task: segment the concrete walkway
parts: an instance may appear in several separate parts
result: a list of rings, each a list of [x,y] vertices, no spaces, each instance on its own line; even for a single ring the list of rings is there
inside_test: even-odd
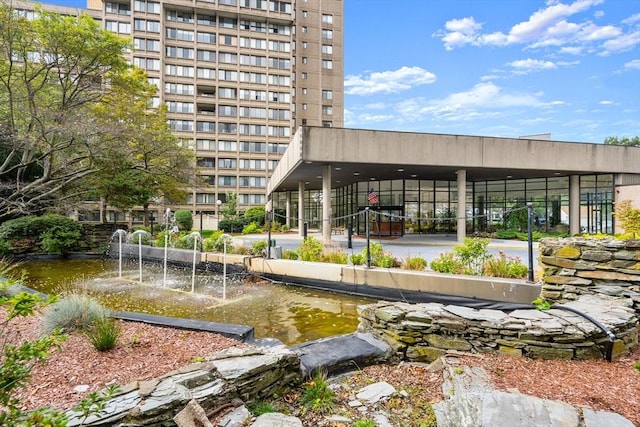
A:
[[[400,237],[387,237],[379,238],[375,235],[371,235],[370,242],[382,243],[384,250],[392,253],[397,259],[401,260],[410,257],[423,257],[429,262],[437,258],[443,253],[452,251],[458,243],[456,234],[408,234]],[[491,239],[487,249],[491,254],[496,255],[502,251],[508,256],[519,258],[523,264],[528,265],[528,242],[515,240]],[[348,238],[346,234],[331,235],[332,244],[350,253],[360,253],[366,246],[366,238],[362,236],[353,236],[351,248],[348,247]],[[272,233],[271,237],[277,247],[281,247],[282,251],[298,249],[304,239],[295,232],[289,233]],[[235,244],[250,247],[252,242],[268,239],[268,233],[261,233],[234,237]],[[534,272],[538,270],[538,242],[533,242],[532,247]],[[312,231],[307,235],[322,241],[322,234],[318,231]]]

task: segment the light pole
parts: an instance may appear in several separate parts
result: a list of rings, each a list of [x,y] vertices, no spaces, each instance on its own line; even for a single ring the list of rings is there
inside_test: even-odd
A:
[[[150,232],[152,236],[153,234],[153,228],[154,220],[155,220],[153,211],[151,211],[149,215],[150,227]]]
[[[218,199],[216,202],[217,210],[216,208],[217,218],[217,229],[220,230],[219,221],[220,223],[220,209],[223,202],[222,201]]]

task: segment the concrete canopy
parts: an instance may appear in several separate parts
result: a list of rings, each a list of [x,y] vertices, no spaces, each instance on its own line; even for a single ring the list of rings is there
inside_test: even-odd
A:
[[[640,148],[610,145],[529,139],[422,133],[313,127],[301,127],[297,131],[269,181],[267,188],[268,194],[279,191],[297,191],[299,182],[305,182],[305,189],[312,190],[322,189],[323,166],[331,165],[331,188],[337,188],[358,182],[399,179],[434,179],[455,181],[457,170],[466,170],[466,180],[470,182],[476,181],[533,178],[605,173],[620,174],[640,174]]]

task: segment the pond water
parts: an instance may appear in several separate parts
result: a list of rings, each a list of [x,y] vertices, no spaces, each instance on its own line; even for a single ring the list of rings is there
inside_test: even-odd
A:
[[[138,263],[124,263],[120,276],[117,260],[105,259],[55,259],[30,261],[24,264],[28,277],[25,285],[42,292],[53,295],[62,295],[70,293],[85,293],[95,298],[110,309],[253,326],[255,338],[276,338],[288,345],[314,340],[330,336],[354,332],[358,325],[356,306],[375,302],[371,299],[331,293],[290,285],[266,283],[248,283],[238,276],[228,275],[225,282],[220,274],[197,272],[192,293],[192,270],[170,268],[165,278],[161,264],[143,264],[141,281]]]

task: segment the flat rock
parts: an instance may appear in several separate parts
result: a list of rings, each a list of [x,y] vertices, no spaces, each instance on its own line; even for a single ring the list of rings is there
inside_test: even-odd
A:
[[[302,427],[303,425],[300,419],[296,418],[298,417],[289,416],[279,413],[267,413],[259,416],[250,426],[251,427]]]

